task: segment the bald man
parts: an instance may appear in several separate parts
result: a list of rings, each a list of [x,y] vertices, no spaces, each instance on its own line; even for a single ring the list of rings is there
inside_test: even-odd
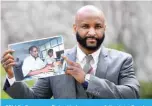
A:
[[[105,22],[105,18],[103,12],[99,9],[91,5],[87,5],[79,9],[76,14],[75,18],[75,22],[73,26],[75,33],[77,41],[77,45],[73,48],[67,51],[66,51],[64,59],[67,61],[68,65],[66,72],[66,74],[53,77],[43,78],[39,79],[35,85],[31,89],[26,86],[23,82],[17,82],[13,79],[14,77],[11,67],[15,64],[14,59],[10,54],[14,51],[10,50],[6,51],[3,57],[2,63],[4,67],[8,77],[5,84],[4,89],[12,98],[51,98],[52,96],[55,98],[139,98],[139,83],[136,78],[133,66],[133,62],[132,57],[130,54],[106,48],[102,44],[103,40],[104,41],[106,25]]]

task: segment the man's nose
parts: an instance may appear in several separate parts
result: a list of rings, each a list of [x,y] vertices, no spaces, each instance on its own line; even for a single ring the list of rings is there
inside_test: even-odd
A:
[[[88,34],[90,36],[94,36],[96,33],[94,28],[90,28]]]

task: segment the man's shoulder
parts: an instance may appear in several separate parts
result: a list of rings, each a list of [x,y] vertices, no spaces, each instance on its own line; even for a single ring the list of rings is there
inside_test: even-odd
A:
[[[24,60],[25,61],[26,60],[30,60],[31,58],[31,56],[27,56]]]
[[[132,55],[124,51],[120,51],[115,49],[108,48],[104,48],[104,49],[109,57],[112,58],[132,58]]]

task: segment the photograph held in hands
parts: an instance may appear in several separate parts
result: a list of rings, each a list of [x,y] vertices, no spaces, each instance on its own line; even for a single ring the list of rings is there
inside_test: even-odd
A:
[[[62,56],[64,53],[64,46],[63,37],[61,36],[56,36],[54,37],[46,38],[35,40],[23,42],[13,44],[9,44],[8,47],[8,48],[13,50],[16,51],[12,54],[15,59],[16,64],[13,68],[13,70],[15,77],[16,81],[29,80],[30,80],[34,78],[41,78],[58,75],[65,74],[66,67],[66,63]]]

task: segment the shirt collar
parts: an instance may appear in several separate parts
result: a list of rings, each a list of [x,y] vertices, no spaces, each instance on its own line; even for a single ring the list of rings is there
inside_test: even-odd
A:
[[[77,58],[81,63],[83,61],[86,55],[79,47],[77,44]],[[89,55],[92,55],[94,61],[98,60],[99,55],[101,50],[101,46],[97,51]]]
[[[34,58],[31,54],[30,57],[31,58],[35,60],[36,60],[40,57],[39,56],[36,58]]]
[[[77,44],[77,57],[78,61],[82,62],[84,59],[86,55],[79,47]]]
[[[101,49],[101,47],[95,52],[94,52],[91,54],[94,60],[94,61],[98,60]]]

